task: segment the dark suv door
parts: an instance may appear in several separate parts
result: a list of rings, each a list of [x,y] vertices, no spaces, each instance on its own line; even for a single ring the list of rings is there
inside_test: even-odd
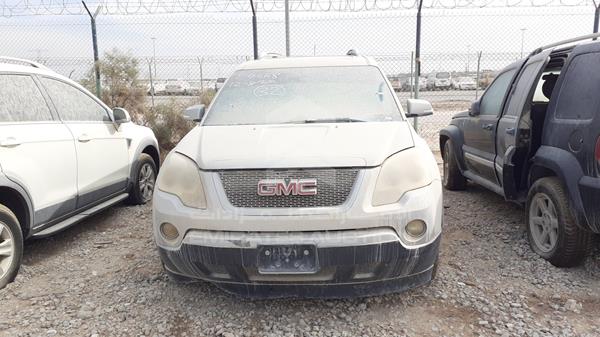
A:
[[[510,91],[504,111],[498,123],[497,129],[495,166],[500,185],[504,187],[505,196],[509,199],[514,199],[516,196],[516,185],[520,179],[520,175],[512,160],[516,152],[517,140],[519,136],[519,123],[521,116],[525,115],[527,109],[531,110],[531,104],[535,89],[534,83],[538,82],[542,72],[548,61],[551,50],[547,50],[530,58],[519,73],[518,78],[515,82]]]
[[[514,77],[523,62],[516,62],[502,71],[487,89],[480,100],[475,103],[471,112],[471,117],[464,123],[463,130],[464,143],[463,148],[465,163],[469,171],[497,185],[498,181],[495,171],[494,164],[496,153],[496,144],[495,140],[497,123],[503,109],[504,102]]]

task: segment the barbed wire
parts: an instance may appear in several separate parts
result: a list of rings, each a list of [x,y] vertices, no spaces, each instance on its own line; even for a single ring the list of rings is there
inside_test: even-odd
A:
[[[249,0],[91,0],[86,2],[90,8],[100,7],[100,13],[104,15],[127,15],[181,13],[233,12],[251,12]],[[290,11],[301,12],[351,12],[397,10],[408,10],[415,9],[418,5],[418,0],[290,0]],[[80,0],[23,0],[11,3],[3,0],[0,6],[0,16],[6,17],[19,16],[52,15],[82,15],[86,13]],[[424,0],[423,6],[430,9],[434,8],[443,9],[468,8],[514,7],[564,7],[589,6],[593,5],[593,0]],[[258,12],[273,12],[284,11],[284,0],[256,0],[255,5]]]

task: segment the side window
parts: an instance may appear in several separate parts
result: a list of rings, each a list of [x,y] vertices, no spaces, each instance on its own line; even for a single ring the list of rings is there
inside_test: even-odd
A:
[[[541,60],[530,64],[525,67],[520,76],[515,88],[514,93],[511,97],[509,101],[508,106],[505,113],[508,116],[516,116],[521,115],[525,102],[529,95],[531,91],[531,87],[535,77],[541,68]]]
[[[53,120],[50,110],[39,89],[32,77],[27,75],[10,75],[0,75],[0,122],[20,122],[43,121],[49,121]]]
[[[71,85],[64,82],[48,78],[42,78],[42,82],[47,89],[50,96],[62,120],[67,121],[110,121],[109,115],[105,109],[93,99],[81,90]]]
[[[505,72],[499,75],[488,88],[484,94],[481,100],[480,107],[480,115],[499,115],[501,111],[503,102],[510,85],[512,79],[516,70],[512,69]]]
[[[600,95],[598,94],[600,89],[600,73],[596,70],[600,65],[600,53],[589,53],[576,56],[572,61],[568,69],[558,97],[556,112],[556,117],[560,119],[582,119],[584,120],[593,118],[600,106]]]

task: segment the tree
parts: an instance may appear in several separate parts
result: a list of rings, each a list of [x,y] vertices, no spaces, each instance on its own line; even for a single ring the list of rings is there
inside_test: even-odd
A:
[[[138,60],[130,54],[121,51],[115,48],[110,51],[105,53],[100,61],[100,68],[102,91],[102,95],[101,99],[110,107],[121,107],[127,109],[134,119],[138,119],[142,115],[144,111],[145,91],[139,80]],[[82,80],[82,84],[92,92],[95,92],[95,86],[94,69],[92,68],[88,73],[85,79]]]

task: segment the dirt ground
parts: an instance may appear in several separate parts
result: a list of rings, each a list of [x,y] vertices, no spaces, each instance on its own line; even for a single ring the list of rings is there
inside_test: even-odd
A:
[[[524,229],[525,214],[521,208],[478,186],[470,185],[466,192],[445,192],[445,213],[441,263],[437,279],[430,285],[399,294],[349,300],[306,300],[290,299],[259,301],[244,300],[225,293],[207,283],[181,285],[172,283],[162,270],[151,234],[151,206],[115,207],[51,238],[27,242],[23,267],[16,281],[0,292],[0,336],[347,336],[600,336],[600,252],[596,249],[581,267],[559,270],[530,252]]]

